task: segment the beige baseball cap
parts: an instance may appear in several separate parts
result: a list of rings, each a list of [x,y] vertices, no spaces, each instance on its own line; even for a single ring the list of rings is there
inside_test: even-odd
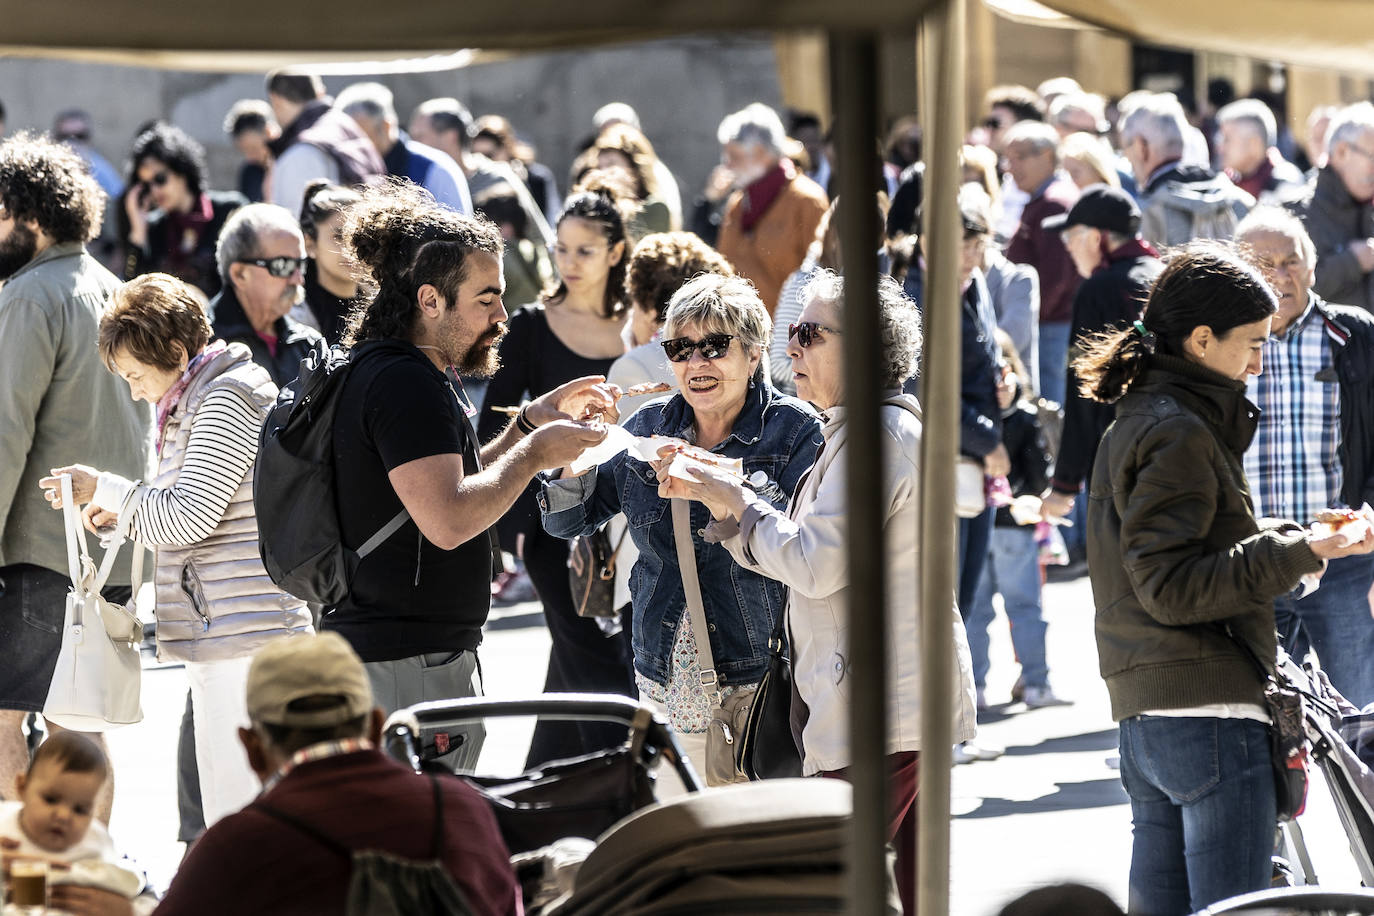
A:
[[[251,721],[294,728],[326,728],[342,724],[370,713],[373,707],[370,683],[362,662],[346,640],[333,631],[316,635],[281,638],[270,643],[253,658],[247,678],[247,710]],[[321,709],[290,709],[292,703],[307,697],[338,697],[343,702]]]

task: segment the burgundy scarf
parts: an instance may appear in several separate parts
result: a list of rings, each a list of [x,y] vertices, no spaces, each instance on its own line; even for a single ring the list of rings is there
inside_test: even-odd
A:
[[[751,232],[782,191],[796,176],[795,168],[789,159],[783,157],[778,164],[745,188],[745,197],[741,206],[740,225],[744,232]]]

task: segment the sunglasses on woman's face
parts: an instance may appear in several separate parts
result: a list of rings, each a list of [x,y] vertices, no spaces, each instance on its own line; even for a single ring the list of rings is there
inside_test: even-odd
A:
[[[278,278],[288,278],[304,268],[305,259],[293,257],[282,256],[268,259],[242,259],[238,262],[258,266],[266,269],[271,276]]]
[[[690,359],[693,351],[699,351],[705,360],[715,360],[724,356],[734,335],[722,334],[709,334],[697,341],[684,337],[662,341],[662,346],[669,360],[673,362],[683,362]]]
[[[830,333],[840,333],[838,330],[813,321],[789,325],[788,338],[789,342],[795,335],[801,348],[807,348],[818,339],[822,331]]]

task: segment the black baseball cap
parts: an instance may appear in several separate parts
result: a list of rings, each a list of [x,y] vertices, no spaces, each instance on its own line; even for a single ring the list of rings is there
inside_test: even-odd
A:
[[[1140,210],[1131,196],[1122,190],[1104,184],[1092,186],[1084,190],[1079,199],[1067,213],[1048,217],[1042,221],[1042,227],[1048,230],[1060,230],[1079,225],[1113,232],[1125,236],[1135,236],[1139,229],[1141,218]]]

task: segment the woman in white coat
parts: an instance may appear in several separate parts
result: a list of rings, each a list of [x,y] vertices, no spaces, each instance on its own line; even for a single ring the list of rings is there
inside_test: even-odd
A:
[[[843,281],[837,274],[822,270],[805,289],[799,324],[790,326],[787,347],[798,394],[822,411],[824,445],[811,472],[803,478],[787,512],[779,512],[734,479],[707,469],[696,483],[669,477],[660,487],[661,496],[698,499],[710,509],[714,520],[705,538],[722,542],[737,562],[790,587],[787,615],[795,689],[807,709],[801,739],[805,775],[845,776],[851,759],[848,743],[848,679],[853,663],[848,650],[849,605],[846,572],[847,515],[845,493],[847,429],[843,393]],[[919,460],[922,425],[916,400],[900,391],[903,381],[913,374],[921,348],[920,315],[892,280],[883,278],[879,291],[882,362],[887,393],[881,411],[885,456],[883,489],[888,578],[891,695],[889,699],[888,759],[891,782],[890,836],[898,845],[899,879],[905,884],[914,873],[915,803],[921,719],[919,613],[911,596],[919,595]],[[950,650],[955,654],[957,679],[951,715],[956,742],[971,739],[975,730],[975,700],[970,657],[963,625],[952,597],[949,604]],[[910,887],[901,887],[908,913]]]

